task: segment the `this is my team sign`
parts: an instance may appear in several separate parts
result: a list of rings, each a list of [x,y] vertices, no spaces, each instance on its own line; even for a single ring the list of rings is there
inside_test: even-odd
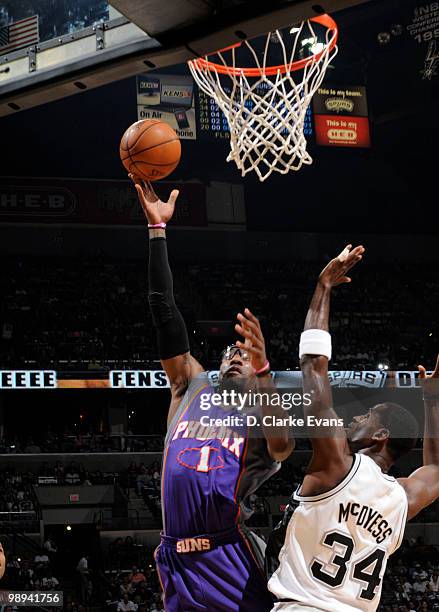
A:
[[[313,103],[316,143],[323,146],[364,147],[370,147],[370,135],[366,91],[365,87],[360,86],[340,87],[329,87],[321,86],[313,98]]]

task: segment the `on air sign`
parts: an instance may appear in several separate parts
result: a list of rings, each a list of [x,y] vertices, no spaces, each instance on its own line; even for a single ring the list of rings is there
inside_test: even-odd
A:
[[[366,92],[365,88],[360,86],[341,88],[331,88],[322,86],[318,90],[313,99],[314,118],[315,124],[316,143],[321,146],[370,147],[370,136]]]

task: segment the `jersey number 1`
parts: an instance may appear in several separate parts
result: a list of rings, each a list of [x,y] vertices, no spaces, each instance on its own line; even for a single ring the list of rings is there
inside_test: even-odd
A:
[[[337,532],[331,532],[326,535],[322,544],[332,549],[337,543],[345,548],[344,553],[340,555],[336,554],[329,565],[338,568],[335,572],[329,573],[323,569],[325,564],[318,560],[314,560],[311,566],[311,571],[314,577],[318,580],[333,588],[341,586],[344,581],[348,568],[348,564],[353,553],[354,547],[354,543],[351,537]],[[381,581],[380,575],[385,554],[384,550],[377,548],[369,555],[356,563],[353,569],[352,578],[367,585],[359,594],[360,598],[371,601],[375,596],[377,587]],[[364,571],[371,566],[373,566],[371,573]]]

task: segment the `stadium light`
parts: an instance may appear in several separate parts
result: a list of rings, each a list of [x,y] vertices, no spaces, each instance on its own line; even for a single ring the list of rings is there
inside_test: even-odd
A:
[[[317,54],[321,52],[325,47],[325,45],[321,42],[315,42],[310,48],[313,54]]]
[[[390,42],[391,38],[390,34],[387,32],[380,32],[377,36],[377,40],[379,44],[383,46],[388,44]]]
[[[310,37],[312,38],[307,38],[302,40],[301,42],[301,46],[303,47],[307,45],[311,46],[312,45],[318,44],[316,37]]]

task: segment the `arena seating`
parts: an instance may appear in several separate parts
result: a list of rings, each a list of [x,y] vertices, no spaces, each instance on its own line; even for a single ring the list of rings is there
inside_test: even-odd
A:
[[[109,543],[108,552],[103,558],[86,558],[87,571],[78,573],[77,580],[72,582],[56,572],[57,558],[63,554],[55,538],[49,538],[43,549],[21,555],[8,554],[7,588],[35,590],[44,586],[49,590],[65,590],[65,609],[74,612],[103,609],[116,612],[131,609],[140,612],[155,612],[163,609],[158,581],[153,559],[153,548],[146,546],[139,546],[135,536],[116,537]],[[38,503],[31,487],[42,476],[55,476],[59,485],[75,482],[79,486],[94,486],[111,480],[121,487],[127,497],[141,500],[150,511],[155,505],[156,527],[160,529],[160,465],[157,461],[136,464],[133,460],[126,469],[116,474],[105,474],[86,470],[86,454],[80,463],[72,462],[64,464],[60,461],[44,464],[38,475],[9,468],[0,472],[0,486],[5,493],[1,508],[18,510],[31,507],[38,514]],[[426,546],[420,537],[416,540],[405,540],[401,549],[391,560],[386,574],[380,611],[390,612],[427,611],[439,609],[439,551],[437,547]],[[305,453],[302,463],[286,462],[278,473],[259,489],[258,493],[249,500],[254,512],[249,524],[260,536],[265,537],[272,522],[270,518],[270,499],[280,497],[287,499],[293,489],[302,479],[308,458]],[[420,521],[437,522],[437,504],[418,517]]]
[[[386,571],[381,602],[379,612],[406,612],[423,611],[428,612],[439,609],[439,548],[431,546],[425,546],[421,537],[416,540],[405,540],[399,551],[391,557]]]
[[[157,358],[154,333],[147,303],[146,262],[119,262],[106,260],[63,259],[49,258],[12,260],[4,264],[3,298],[0,308],[2,331],[0,343],[0,361],[3,368],[34,366],[68,370],[90,368],[137,367]],[[380,362],[392,368],[413,368],[421,361],[431,363],[437,351],[437,312],[439,308],[439,286],[428,265],[421,267],[398,264],[372,265],[365,262],[349,289],[343,288],[335,294],[331,327],[334,338],[333,368],[376,369]],[[261,318],[271,360],[277,369],[297,367],[296,349],[308,302],[320,265],[305,262],[280,264],[217,263],[206,265],[173,265],[176,297],[188,325],[193,351],[208,367],[218,362],[218,340],[207,337],[197,322],[204,320],[233,320],[237,312],[248,305]]]

